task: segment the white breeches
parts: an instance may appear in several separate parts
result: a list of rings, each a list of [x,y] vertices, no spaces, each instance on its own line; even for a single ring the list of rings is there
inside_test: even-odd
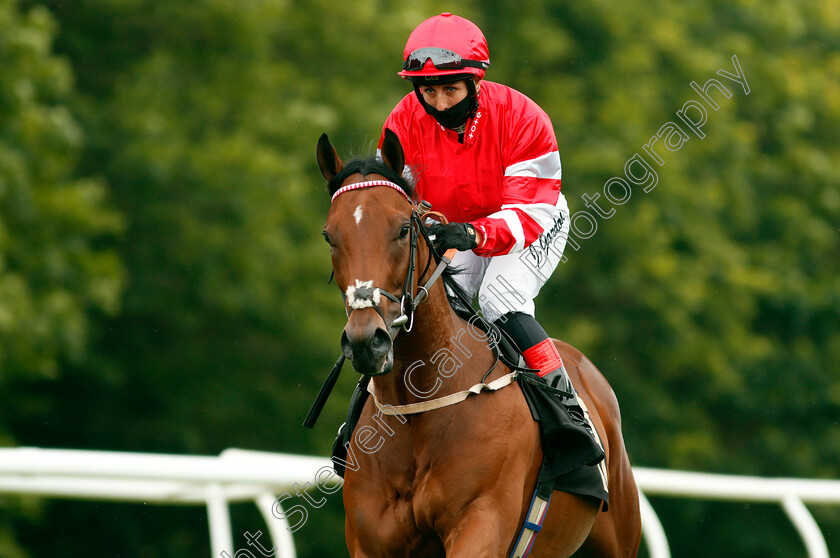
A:
[[[522,252],[490,257],[479,257],[471,251],[458,252],[453,259],[452,266],[463,270],[454,276],[458,284],[463,287],[471,299],[478,292],[479,306],[485,318],[492,322],[508,312],[521,312],[533,316],[535,311],[534,300],[561,260],[570,229],[570,217],[565,198],[561,193],[552,227]]]

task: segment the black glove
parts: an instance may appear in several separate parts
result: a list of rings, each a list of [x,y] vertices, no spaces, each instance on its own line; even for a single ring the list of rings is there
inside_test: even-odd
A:
[[[436,250],[441,253],[451,248],[455,248],[461,251],[471,250],[477,247],[476,234],[475,228],[470,223],[456,223],[458,222],[444,225],[436,224],[429,227],[429,233],[434,236],[433,242]]]

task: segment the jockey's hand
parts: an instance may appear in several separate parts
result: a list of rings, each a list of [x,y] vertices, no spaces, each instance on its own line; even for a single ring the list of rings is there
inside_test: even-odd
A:
[[[444,225],[436,224],[429,227],[429,232],[436,250],[441,253],[451,248],[455,248],[460,251],[472,250],[478,246],[477,232],[474,226],[468,223],[459,223],[455,222]]]

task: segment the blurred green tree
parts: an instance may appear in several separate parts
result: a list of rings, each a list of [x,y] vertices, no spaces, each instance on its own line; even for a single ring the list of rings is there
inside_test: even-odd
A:
[[[830,2],[775,2],[760,9],[748,2],[669,3],[555,2],[522,5],[494,1],[487,20],[504,80],[528,92],[552,115],[564,164],[564,189],[573,211],[596,213],[582,197],[599,194],[602,208],[616,211],[609,219],[598,217],[595,235],[566,250],[567,259],[538,299],[537,310],[554,331],[588,353],[612,383],[622,404],[624,431],[636,464],[748,474],[838,477],[839,430],[840,344],[840,131],[840,40],[840,20]],[[741,510],[730,508],[716,517],[712,505],[686,504],[664,508],[676,556],[790,556],[801,547],[788,528],[764,529],[755,537],[733,537]],[[720,108],[707,107],[702,139],[683,126],[689,140],[676,152],[656,146],[664,161],[658,163],[643,149],[664,123],[681,123],[676,114],[688,100],[705,102],[690,83],[702,88],[713,77],[724,83],[731,97],[712,87],[709,94]],[[625,165],[637,153],[658,173],[658,184],[648,193],[625,177]],[[633,191],[622,206],[608,203],[603,186],[614,176],[626,179]],[[734,73],[731,56],[737,55],[750,91],[716,73],[718,69]],[[704,545],[697,545],[697,521],[704,521]]]
[[[91,363],[92,325],[100,317],[116,315],[120,307],[125,275],[117,253],[107,245],[126,228],[124,221],[111,204],[105,182],[95,176],[76,173],[86,136],[67,106],[73,90],[73,77],[70,65],[51,51],[56,30],[55,19],[42,7],[20,12],[14,0],[0,0],[0,189],[0,441],[7,446],[19,440],[16,426],[43,415],[39,401],[29,396],[24,387],[33,383],[56,382],[70,365],[83,367]],[[36,518],[39,510],[29,499],[9,501],[0,514]],[[0,556],[24,556],[5,520],[0,534]]]
[[[115,252],[101,245],[124,230],[124,219],[108,205],[106,184],[95,178],[76,178],[76,164],[83,146],[84,133],[66,106],[73,82],[70,66],[51,52],[55,22],[45,9],[35,9],[19,15],[12,0],[0,3],[0,64],[4,70],[0,75],[0,382],[9,382],[19,376],[56,378],[61,372],[61,363],[83,363],[89,344],[90,314],[115,315],[120,307],[124,273]]]
[[[754,474],[838,477],[840,445],[840,239],[840,21],[834,0],[699,3],[461,0],[454,5],[435,2],[296,0],[81,0],[0,1],[0,363],[6,385],[0,415],[6,443],[213,454],[229,446],[326,455],[334,429],[342,420],[354,374],[346,372],[316,431],[304,431],[299,424],[335,356],[344,319],[335,285],[326,285],[330,261],[318,235],[328,203],[314,160],[314,141],[326,130],[342,156],[371,153],[387,113],[410,88],[396,76],[406,36],[423,19],[446,9],[474,20],[488,36],[493,64],[487,76],[532,96],[554,120],[564,166],[564,191],[574,212],[589,211],[598,227],[586,240],[582,233],[537,301],[537,313],[549,331],[581,348],[607,376],[621,400],[628,448],[635,464]],[[191,512],[160,514],[112,506],[77,508],[51,503],[31,528],[28,510],[14,523],[30,556],[64,555],[62,541],[75,536],[78,556],[113,548],[138,557],[207,554],[203,517]],[[779,513],[699,503],[660,502],[675,556],[789,556],[801,551]],[[728,85],[730,98],[713,89],[702,138],[686,129],[687,140],[673,152],[656,143],[659,163],[644,148],[666,122],[681,123],[676,114],[713,77]],[[296,534],[301,556],[341,555],[344,541],[318,534],[342,532],[338,497]],[[607,202],[604,186],[636,153],[656,172],[658,183],[648,193],[630,180],[631,195],[623,205]],[[732,69],[736,54],[750,91],[716,73]],[[774,527],[732,535],[752,513]],[[600,218],[583,195],[616,212]],[[819,519],[839,527],[839,516],[826,512]],[[237,521],[248,529],[254,519],[244,511]],[[77,536],[92,526],[103,538]]]

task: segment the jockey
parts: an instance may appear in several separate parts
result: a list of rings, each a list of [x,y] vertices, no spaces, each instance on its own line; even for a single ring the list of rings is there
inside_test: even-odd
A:
[[[570,227],[568,206],[561,190],[561,165],[555,133],[548,115],[532,100],[512,88],[483,79],[490,64],[488,44],[481,30],[469,20],[446,12],[422,22],[407,39],[400,76],[412,82],[414,90],[398,103],[383,125],[397,133],[406,154],[406,169],[415,178],[417,197],[431,203],[432,209],[445,215],[450,223],[430,227],[437,250],[459,249],[451,265],[464,270],[454,277],[472,298],[477,294],[482,315],[505,331],[519,347],[529,368],[539,370],[539,376],[552,387],[575,394],[562,400],[574,426],[584,429],[590,437],[595,437],[555,346],[535,317],[534,299],[561,259]]]

